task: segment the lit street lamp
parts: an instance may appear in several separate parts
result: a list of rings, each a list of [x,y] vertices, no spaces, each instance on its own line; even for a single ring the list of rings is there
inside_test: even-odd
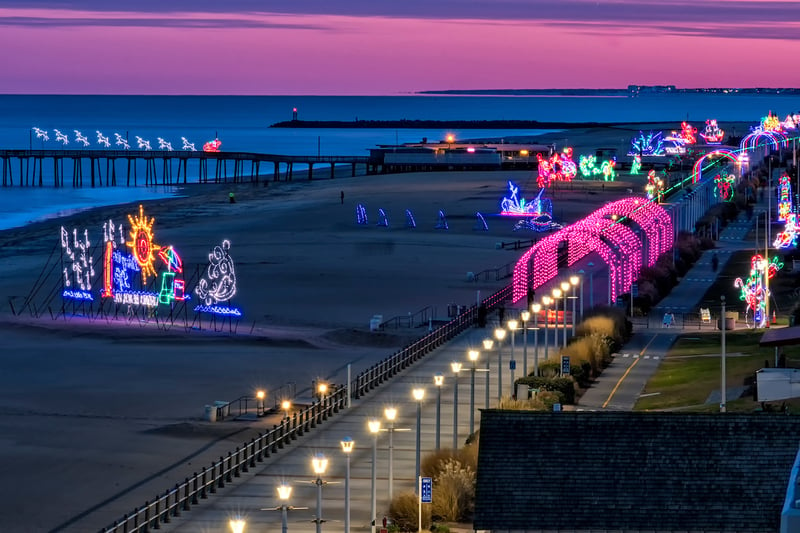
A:
[[[440,430],[441,426],[440,422],[441,402],[441,392],[444,381],[444,377],[441,373],[437,373],[434,377],[434,383],[436,387],[437,391],[436,416],[435,441],[435,448],[437,452],[440,448]]]
[[[568,291],[571,286],[569,282],[566,281],[561,283],[561,289],[563,293],[564,302],[563,309],[563,347],[566,347],[567,343],[567,305]]]
[[[455,361],[451,363],[451,369],[454,374],[454,389],[453,420],[453,451],[457,450],[458,446],[458,379],[462,364],[459,362]]]
[[[371,419],[368,423],[369,432],[373,435],[373,447],[372,454],[371,477],[372,477],[371,484],[371,533],[375,533],[376,523],[376,473],[377,451],[377,443],[378,435],[381,430],[381,421],[378,419]]]
[[[416,454],[415,471],[416,475],[414,479],[419,480],[420,476],[421,452],[421,405],[425,395],[425,389],[421,388],[413,388],[412,393],[413,397],[417,404],[416,431]],[[414,484],[418,486],[418,481]]]
[[[502,397],[502,341],[505,337],[506,333],[506,330],[502,328],[496,328],[494,332],[495,337],[498,342],[498,403]]]
[[[515,366],[516,368],[515,351],[515,332],[518,325],[518,321],[512,319],[507,322],[508,328],[511,334],[511,358],[509,363],[510,375],[510,380],[511,396],[513,397]]]
[[[541,304],[537,303],[533,303],[531,306],[531,310],[534,316],[534,328],[535,332],[534,343],[534,375],[538,377],[538,330],[539,332],[538,323],[538,316],[541,309]]]
[[[725,295],[720,296],[721,302],[721,314],[720,318],[721,340],[721,393],[720,412],[725,413],[726,409],[726,348],[725,299]]]
[[[283,400],[281,403],[281,407],[284,411],[287,419],[290,418],[291,402],[288,400]]]
[[[523,373],[526,378],[528,375],[528,368],[527,361],[528,363],[527,350],[528,339],[527,328],[527,323],[530,318],[530,312],[526,310],[520,313],[520,317],[522,321],[523,327],[523,339],[524,343],[523,348]]]
[[[574,275],[570,277],[569,281],[572,286],[572,297],[571,295],[572,303],[572,337],[574,337],[576,332],[576,299],[577,301],[576,288],[581,280],[579,276]],[[581,299],[581,321],[582,319],[582,312],[583,302]],[[582,290],[582,284],[581,287]]]
[[[553,300],[548,296],[542,296],[542,305],[544,305],[545,315],[544,340],[544,360],[547,361],[548,359],[548,352],[549,348],[548,337],[549,310],[549,305]],[[538,376],[538,364],[536,370]]]
[[[559,319],[558,316],[558,300],[562,297],[562,292],[560,288],[556,288],[552,290],[553,301],[555,310],[554,327],[554,347],[557,351],[558,345],[559,347],[558,330]]]
[[[257,416],[260,417],[264,416],[265,412],[264,406],[264,402],[266,395],[265,390],[259,390],[256,392],[257,406]]]
[[[468,350],[468,357],[472,364],[471,367],[471,377],[470,400],[469,432],[471,436],[474,432],[475,394],[475,383],[476,363],[480,353],[476,350]]]
[[[277,487],[279,498],[282,502],[280,508],[282,515],[282,533],[288,533],[288,513],[289,507],[286,502],[287,502],[291,495],[292,487],[288,485],[282,484]]]
[[[492,350],[494,342],[493,340],[487,338],[482,341],[484,349],[487,351],[486,363],[485,364],[486,381],[485,386],[485,409],[489,409],[490,397],[490,366],[490,359],[488,353]]]
[[[340,443],[343,451],[346,457],[345,495],[345,512],[344,533],[350,533],[350,459],[354,446],[354,440],[350,437],[345,437]]]
[[[233,533],[243,533],[245,528],[246,524],[245,520],[239,519],[231,519],[229,522],[229,526],[232,532]]]
[[[584,315],[584,306],[585,308],[584,299],[584,281],[585,271],[581,269],[579,272],[580,296],[580,320],[583,321]]]
[[[389,502],[393,500],[393,442],[394,424],[397,414],[397,409],[393,407],[384,408],[384,415],[389,422],[389,428],[386,430],[389,434],[389,446],[388,487]]]
[[[316,527],[316,533],[321,533],[321,525],[323,521],[322,516],[322,487],[325,483],[321,477],[326,471],[328,463],[328,459],[322,454],[317,454],[312,460],[312,468],[317,476],[314,483],[317,487],[317,508],[315,521]]]

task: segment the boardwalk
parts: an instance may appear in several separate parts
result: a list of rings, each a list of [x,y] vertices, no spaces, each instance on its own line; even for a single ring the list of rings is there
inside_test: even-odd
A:
[[[334,178],[337,166],[350,165],[352,175],[378,173],[378,167],[370,162],[368,156],[318,156],[284,155],[238,152],[113,150],[60,150],[0,150],[0,164],[2,168],[2,186],[61,187],[68,185],[75,187],[179,185],[192,183],[257,182],[262,174],[271,172],[273,180],[292,180],[296,164],[308,171],[308,179],[314,179],[314,166],[330,168],[329,178]]]

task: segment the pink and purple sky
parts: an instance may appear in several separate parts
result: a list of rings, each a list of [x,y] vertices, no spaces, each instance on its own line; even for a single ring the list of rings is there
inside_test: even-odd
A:
[[[617,1],[583,0],[292,0],[143,0],[135,3],[92,0],[0,0],[0,43],[5,51],[0,66],[0,93],[67,94],[393,95],[423,90],[466,89],[621,88],[631,84],[672,84],[681,87],[800,87],[800,4],[795,0],[707,0]]]

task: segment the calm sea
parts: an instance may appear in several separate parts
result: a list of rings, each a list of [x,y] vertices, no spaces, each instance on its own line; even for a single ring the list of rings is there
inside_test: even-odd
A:
[[[136,135],[147,140],[157,150],[159,136],[180,150],[183,136],[200,150],[203,143],[218,137],[222,142],[221,150],[304,155],[366,155],[374,145],[420,141],[424,136],[433,141],[443,139],[448,132],[460,139],[542,134],[542,130],[447,130],[343,129],[271,129],[269,125],[292,118],[292,108],[297,108],[298,118],[309,120],[397,120],[401,119],[466,120],[510,119],[575,122],[588,121],[611,122],[681,121],[686,119],[702,124],[708,117],[724,121],[751,121],[755,123],[770,110],[783,115],[800,110],[800,99],[796,97],[724,95],[659,95],[634,98],[618,97],[544,97],[394,96],[372,97],[286,96],[50,96],[0,95],[0,148],[60,148],[53,129],[58,129],[70,137],[69,148],[76,148],[74,129],[80,131],[96,149],[102,148],[97,142],[97,131],[110,138],[114,148],[114,132],[127,138],[132,147],[136,147]],[[0,229],[23,225],[31,221],[97,205],[108,205],[175,194],[175,190],[137,189],[115,190],[53,191],[0,191]],[[38,138],[32,133],[34,126],[48,131],[49,141]],[[20,196],[29,211],[20,212]]]

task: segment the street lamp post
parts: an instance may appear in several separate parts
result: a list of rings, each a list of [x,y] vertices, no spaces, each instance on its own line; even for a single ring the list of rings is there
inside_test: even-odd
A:
[[[377,445],[378,435],[381,429],[381,421],[378,419],[371,419],[368,423],[369,432],[373,435],[373,448],[372,453],[371,478],[371,533],[375,533],[376,527],[376,473],[377,451]]]
[[[568,291],[571,285],[566,281],[561,283],[561,289],[563,293],[564,302],[563,309],[563,347],[566,347],[567,343],[567,305]]]
[[[265,415],[264,402],[267,393],[263,390],[259,390],[256,392],[257,406],[257,417],[261,417]]]
[[[488,338],[483,340],[483,346],[487,353],[485,368],[486,379],[485,382],[485,409],[489,409],[490,397],[490,358],[488,354],[493,348],[494,341]]]
[[[455,361],[451,363],[451,369],[454,374],[454,389],[453,420],[453,451],[457,450],[458,446],[458,379],[462,364]]]
[[[246,525],[246,521],[242,519],[231,519],[229,522],[229,526],[232,532],[233,533],[243,533]]]
[[[437,452],[440,448],[440,430],[441,426],[440,422],[441,402],[441,392],[444,381],[444,377],[441,373],[437,373],[434,377],[434,382],[437,392],[436,412],[435,435],[435,448]]]
[[[388,407],[384,409],[384,414],[389,422],[389,428],[387,428],[389,436],[389,445],[388,452],[389,450],[388,481],[388,491],[389,501],[392,501],[393,497],[393,442],[394,424],[397,414],[397,409],[393,407]]]
[[[579,299],[580,297],[580,320],[583,321],[584,313],[584,281],[585,271],[581,269],[579,272],[579,276],[580,294]]]
[[[420,476],[421,454],[421,407],[425,394],[425,389],[421,388],[414,388],[412,391],[413,399],[417,402],[416,433],[416,445],[415,478],[417,481],[414,485],[418,486],[418,481]]]
[[[534,328],[535,333],[534,342],[534,375],[538,377],[538,330],[539,332],[538,323],[538,316],[541,309],[541,304],[537,303],[533,303],[531,306],[531,310],[533,314],[534,318]]]
[[[288,400],[283,400],[281,403],[281,407],[285,414],[286,419],[290,418],[291,402]]]
[[[591,309],[595,306],[593,305],[594,301],[593,278],[594,272],[595,271],[591,270],[594,266],[594,262],[589,262],[586,266],[590,269],[589,276],[590,287],[589,288],[589,308]],[[674,248],[677,250],[677,247]]]
[[[572,286],[572,334],[573,339],[576,332],[576,299],[577,301],[576,288],[580,281],[580,277],[575,275],[570,277],[569,281]],[[581,308],[582,310],[583,303],[581,299]]]
[[[542,305],[544,306],[545,316],[544,339],[544,358],[546,362],[548,359],[548,353],[549,349],[548,334],[549,312],[549,307],[552,300],[549,296],[542,296]],[[537,365],[536,371],[538,376],[538,363]]]
[[[497,379],[498,385],[498,403],[502,398],[502,342],[506,334],[506,330],[502,328],[496,328],[494,332],[495,337],[498,342],[498,375]]]
[[[288,512],[289,508],[288,504],[288,500],[291,496],[292,488],[290,485],[282,484],[277,487],[278,494],[281,504],[280,508],[282,516],[282,533],[288,533]]]
[[[476,350],[469,350],[468,357],[471,362],[470,405],[469,428],[469,433],[471,436],[474,432],[475,395],[475,383],[476,363],[479,357],[479,352]]]
[[[312,460],[312,468],[317,476],[314,482],[317,487],[317,507],[315,523],[316,523],[316,533],[321,533],[321,525],[323,521],[322,516],[322,487],[325,483],[321,477],[326,471],[328,463],[328,459],[322,454],[317,454]]]
[[[511,396],[513,397],[514,391],[514,382],[516,362],[515,357],[515,332],[518,326],[518,320],[510,320],[507,322],[511,337],[511,358],[509,363]]]
[[[345,437],[340,443],[346,458],[345,494],[345,512],[344,533],[350,533],[350,460],[354,445],[354,440],[350,437]]]
[[[530,318],[530,312],[526,310],[520,313],[520,317],[522,321],[523,327],[523,373],[526,378],[528,375],[528,368],[527,361],[528,363],[527,350],[528,339],[527,328],[527,323]]]
[[[725,413],[726,411],[726,338],[725,295],[720,296],[721,302],[721,315],[720,319],[721,333],[721,393],[720,412]]]
[[[558,317],[558,300],[562,297],[562,292],[560,288],[556,288],[552,290],[553,301],[555,310],[554,329],[554,348],[557,350],[559,344],[558,335],[558,326],[559,322]]]

